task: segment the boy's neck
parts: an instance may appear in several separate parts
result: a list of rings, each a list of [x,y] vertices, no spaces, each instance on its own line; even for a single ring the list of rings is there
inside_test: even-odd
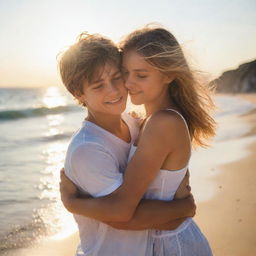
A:
[[[121,115],[110,115],[98,113],[96,114],[88,111],[88,115],[86,118],[86,120],[91,122],[110,132],[114,134],[116,134],[120,133],[121,130],[122,132],[123,123],[121,117]]]

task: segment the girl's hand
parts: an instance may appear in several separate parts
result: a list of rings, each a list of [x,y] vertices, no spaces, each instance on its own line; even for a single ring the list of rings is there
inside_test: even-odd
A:
[[[190,173],[189,175],[189,170],[187,170],[187,172],[181,183],[176,192],[175,195],[174,199],[182,199],[186,198],[191,195],[191,188],[189,184],[189,179]]]
[[[60,179],[59,188],[61,196],[61,199],[64,205],[68,210],[70,202],[70,201],[75,198],[78,197],[79,192],[77,188],[73,182],[66,176],[64,172],[64,168],[62,168],[60,174]]]
[[[140,118],[139,114],[134,111],[131,111],[127,113],[134,118],[139,119],[140,119]]]
[[[137,120],[137,124],[140,128],[143,123],[144,119],[142,115],[142,114],[137,113],[134,111],[130,111],[132,112],[128,112],[129,115],[133,117],[133,118]]]

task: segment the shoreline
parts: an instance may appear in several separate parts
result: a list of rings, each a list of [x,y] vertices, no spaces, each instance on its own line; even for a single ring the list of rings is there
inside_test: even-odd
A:
[[[63,239],[57,240],[46,238],[43,239],[39,242],[27,248],[14,249],[7,251],[3,253],[3,256],[17,256],[15,255],[24,256],[47,256],[51,255],[58,256],[71,256],[75,255],[76,250],[79,243],[79,236],[78,232],[75,232],[75,233]]]

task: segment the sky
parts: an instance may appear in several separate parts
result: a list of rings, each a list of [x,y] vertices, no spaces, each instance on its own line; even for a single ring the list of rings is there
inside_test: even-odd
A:
[[[237,68],[240,64],[256,59],[256,0],[250,0],[153,0],[109,0],[105,1],[101,0],[0,0],[0,87],[24,87],[61,85],[57,67],[56,55],[74,42],[79,34],[84,31],[91,33],[99,33],[112,39],[117,42],[126,34],[151,22],[159,23],[173,33],[182,46],[186,56],[193,67],[202,71],[210,77],[214,78],[219,76],[224,71]]]

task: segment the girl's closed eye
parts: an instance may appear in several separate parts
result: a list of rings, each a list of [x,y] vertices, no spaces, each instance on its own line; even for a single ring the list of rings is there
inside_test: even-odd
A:
[[[146,76],[148,75],[138,74],[137,73],[137,77],[141,79],[148,77]]]

